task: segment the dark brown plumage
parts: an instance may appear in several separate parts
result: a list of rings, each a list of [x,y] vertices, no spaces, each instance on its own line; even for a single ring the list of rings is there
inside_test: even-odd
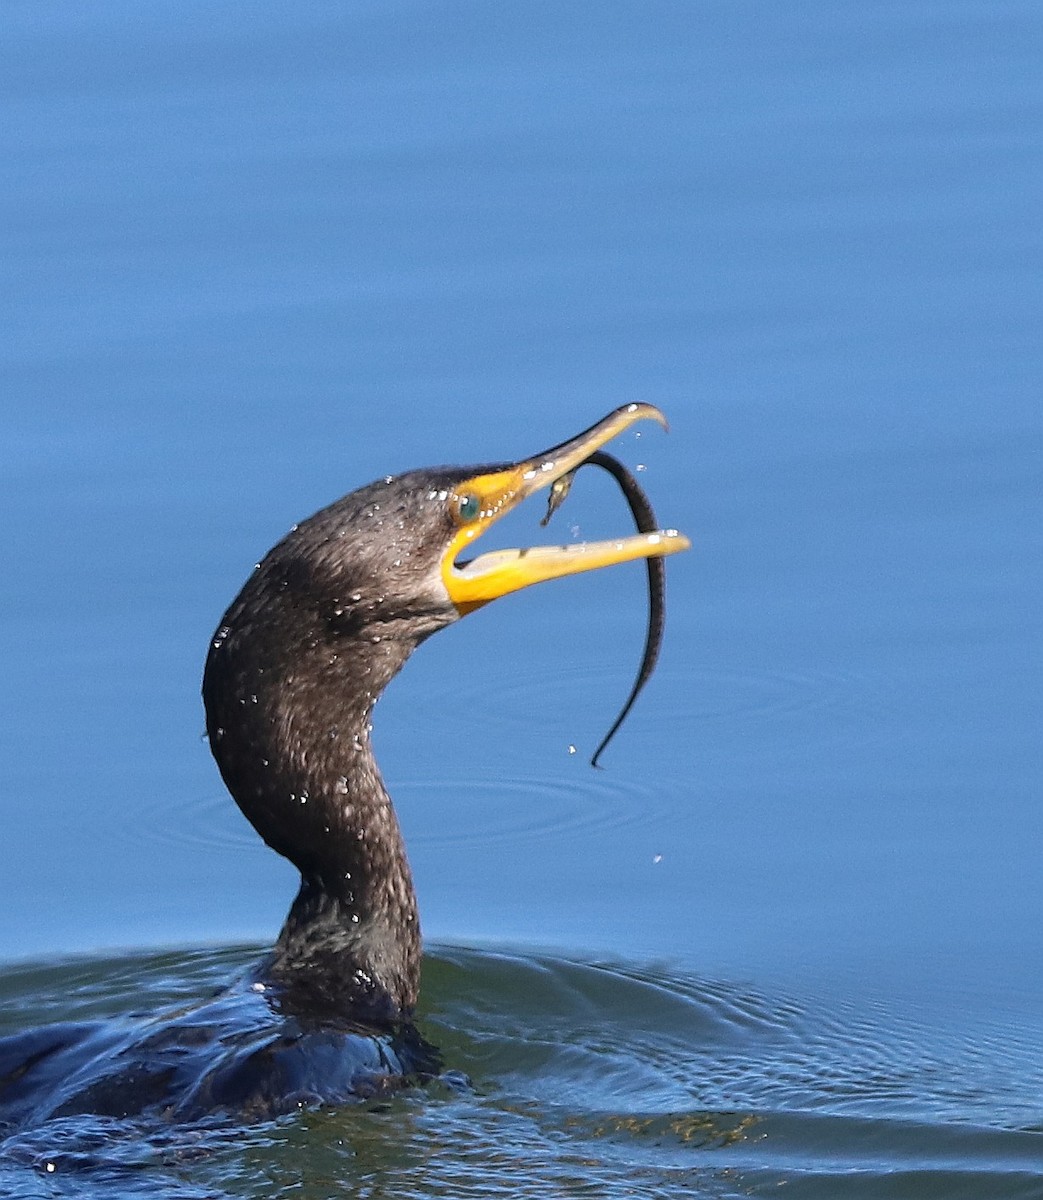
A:
[[[417,471],[384,479],[351,493],[295,527],[259,564],[225,614],[212,640],[204,672],[203,693],[210,745],[230,793],[265,841],[299,868],[302,883],[272,953],[250,976],[201,1008],[144,1019],[132,1030],[114,1022],[57,1026],[0,1040],[0,1125],[16,1127],[82,1111],[192,1119],[216,1110],[260,1117],[316,1102],[371,1096],[438,1069],[438,1057],[411,1023],[418,992],[421,946],[416,897],[397,819],[371,750],[372,707],[391,679],[425,637],[500,595],[544,580],[636,558],[660,557],[688,546],[675,531],[649,532],[601,543],[495,552],[465,561],[465,551],[492,523],[528,496],[590,461],[607,441],[641,417],[663,418],[649,406],[629,405],[567,442],[521,463]]]
[[[267,843],[301,871],[302,885],[275,947],[267,977],[283,999],[373,1021],[407,1020],[416,1005],[421,947],[417,904],[398,822],[371,750],[370,719],[374,702],[421,641],[475,607],[522,585],[634,557],[658,558],[688,544],[675,532],[652,532],[611,543],[498,553],[460,567],[458,551],[522,499],[592,460],[603,464],[599,447],[638,418],[662,416],[649,406],[630,405],[568,442],[520,463],[416,471],[363,486],[297,526],[263,559],[221,621],[207,657],[203,688],[211,748],[233,798]]]

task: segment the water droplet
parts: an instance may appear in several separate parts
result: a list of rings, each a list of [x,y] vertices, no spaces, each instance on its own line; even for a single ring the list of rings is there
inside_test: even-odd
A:
[[[351,918],[351,922],[356,924],[359,923],[359,918],[358,914],[352,914]]]
[[[663,858],[663,854],[657,854],[653,856],[653,863],[657,864],[661,862]]]
[[[637,472],[643,472],[647,469],[645,463],[638,463],[635,468]]]
[[[569,744],[568,749],[568,753],[571,755],[575,755],[577,752],[577,747],[573,744]]]

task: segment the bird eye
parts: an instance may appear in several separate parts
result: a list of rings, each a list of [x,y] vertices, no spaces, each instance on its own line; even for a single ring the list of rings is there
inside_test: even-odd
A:
[[[458,513],[461,519],[468,521],[475,519],[479,515],[480,509],[480,500],[478,496],[472,493],[457,497]]]

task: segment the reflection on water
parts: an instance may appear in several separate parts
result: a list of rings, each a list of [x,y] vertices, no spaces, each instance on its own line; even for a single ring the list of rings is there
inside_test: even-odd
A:
[[[857,1012],[822,997],[812,999],[774,994],[721,980],[681,977],[667,970],[443,947],[427,955],[422,1026],[440,1045],[450,1068],[469,1076],[469,1086],[436,1083],[375,1105],[318,1111],[235,1129],[214,1118],[178,1128],[161,1119],[63,1118],[32,1130],[9,1132],[0,1144],[0,1191],[32,1196],[45,1178],[64,1194],[97,1197],[162,1192],[171,1196],[339,1194],[414,1196],[482,1194],[494,1169],[497,1194],[543,1197],[549,1194],[746,1196],[769,1192],[784,1178],[796,1195],[887,1196],[1030,1196],[1043,1189],[1043,1127],[1024,1087],[1043,1088],[1043,1068],[1023,1057],[1028,1048],[1010,1026],[971,1043],[888,1002]],[[0,982],[3,1027],[16,1027],[27,1008],[50,1020],[94,1018],[204,1000],[248,964],[257,951],[229,951],[63,963],[3,972]]]

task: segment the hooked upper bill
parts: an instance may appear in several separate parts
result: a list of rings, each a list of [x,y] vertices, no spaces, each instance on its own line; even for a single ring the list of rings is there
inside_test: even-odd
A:
[[[672,554],[690,547],[689,539],[672,528],[597,542],[492,551],[459,565],[457,558],[492,524],[532,494],[570,473],[609,441],[641,419],[653,419],[666,429],[667,423],[662,413],[652,405],[634,403],[618,409],[578,436],[514,466],[467,480],[458,485],[452,497],[460,526],[446,550],[441,567],[444,584],[455,607],[463,615],[503,595],[540,582],[632,560]]]

